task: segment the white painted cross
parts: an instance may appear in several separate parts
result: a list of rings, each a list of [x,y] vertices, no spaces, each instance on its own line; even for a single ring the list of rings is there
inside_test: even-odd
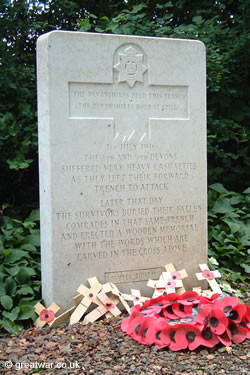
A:
[[[132,289],[131,290],[131,294],[123,294],[123,298],[127,301],[129,301],[133,302],[133,305],[137,305],[138,304],[143,305],[145,301],[149,299],[149,298],[141,296],[141,294],[140,290]]]
[[[183,284],[181,280],[173,280],[171,274],[171,272],[163,272],[159,280],[149,280],[147,284],[147,286],[148,286],[155,289],[152,298],[155,298],[166,293],[166,294],[175,293],[177,288],[183,287]]]
[[[91,288],[88,288],[82,284],[81,284],[77,290],[83,297],[81,301],[70,317],[70,323],[71,325],[79,321],[83,315],[84,315],[88,308],[92,303],[96,304],[100,304],[97,298],[97,294],[99,293],[103,286],[103,285],[99,283],[96,277],[95,277],[88,279],[89,285],[90,283]]]
[[[166,271],[171,273],[171,278],[174,280],[181,280],[188,277],[188,275],[185,269],[179,270],[181,271],[176,271],[176,270],[173,264],[166,264],[165,267]],[[187,290],[185,290],[184,286],[182,286],[177,288],[177,292],[178,294],[182,294]]]
[[[220,272],[218,270],[214,271],[210,271],[207,265],[208,264],[200,264],[199,266],[202,272],[200,273],[196,273],[196,276],[198,280],[207,280],[211,288],[214,293],[222,293],[222,292],[215,278],[220,278],[221,276]]]

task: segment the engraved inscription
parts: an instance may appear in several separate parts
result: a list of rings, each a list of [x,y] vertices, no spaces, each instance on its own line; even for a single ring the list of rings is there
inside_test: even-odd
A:
[[[152,268],[142,269],[130,271],[110,272],[106,272],[105,275],[105,282],[112,282],[117,284],[135,282],[146,281],[150,279],[158,279],[163,270],[161,267],[157,267],[159,268]]]
[[[63,183],[80,188],[86,198],[96,193],[95,205],[88,209],[83,206],[77,210],[61,211],[56,212],[56,219],[61,227],[60,239],[63,247],[67,247],[75,256],[78,262],[86,264],[104,260],[108,262],[113,261],[127,264],[128,259],[140,259],[145,263],[146,259],[189,253],[190,245],[201,229],[200,218],[205,207],[199,202],[177,203],[172,202],[171,196],[176,188],[176,184],[183,183],[189,184],[196,176],[198,167],[198,161],[188,160],[179,152],[165,152],[158,150],[157,144],[149,143],[108,143],[104,153],[83,154],[79,156],[79,164],[66,164],[60,165],[59,170]],[[126,271],[120,282],[136,281],[130,272],[138,276],[138,281],[142,280],[140,274],[133,271]],[[115,272],[110,281],[119,282],[118,273]]]
[[[136,114],[139,110],[147,118],[171,118],[188,119],[188,86],[171,86],[149,85],[146,90],[144,86],[139,86],[132,91],[127,87],[123,87],[111,84],[104,84],[69,82],[69,114],[70,118],[81,118],[112,117],[123,116],[127,113]]]

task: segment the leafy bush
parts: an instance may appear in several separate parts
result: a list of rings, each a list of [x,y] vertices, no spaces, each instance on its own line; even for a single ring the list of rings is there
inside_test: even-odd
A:
[[[32,211],[30,215],[24,222],[5,216],[0,216],[0,259],[1,263],[0,268],[0,325],[7,331],[12,334],[17,334],[20,329],[22,329],[25,321],[36,316],[33,306],[40,297],[40,250],[39,252],[40,240],[39,229],[37,229],[37,223],[39,219],[39,211]]]
[[[208,251],[208,255],[216,259],[220,265],[220,269],[229,275],[229,279],[233,281],[239,280],[244,281],[244,275],[250,272],[250,188],[246,189],[242,194],[227,191],[221,184],[217,183],[209,186],[208,199],[208,221],[209,231],[208,243],[209,247]]]

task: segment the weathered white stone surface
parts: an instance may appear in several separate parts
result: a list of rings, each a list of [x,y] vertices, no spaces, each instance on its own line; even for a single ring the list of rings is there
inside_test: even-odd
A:
[[[53,300],[64,309],[72,305],[71,301],[78,286],[92,276],[97,276],[100,282],[113,281],[123,291],[129,292],[130,288],[141,289],[143,294],[152,295],[152,290],[146,286],[147,279],[158,279],[165,263],[174,263],[176,269],[185,268],[190,275],[198,272],[198,263],[206,263],[207,245],[206,174],[206,113],[205,48],[201,42],[186,40],[55,31],[39,37],[37,48],[39,137],[41,229],[42,263],[42,284],[43,296],[47,305]],[[185,286],[198,285],[194,276],[185,281]]]

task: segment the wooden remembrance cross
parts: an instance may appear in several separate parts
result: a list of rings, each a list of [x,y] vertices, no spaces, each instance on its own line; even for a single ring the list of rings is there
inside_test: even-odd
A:
[[[148,294],[147,280],[160,278],[163,263],[172,262],[180,269],[185,262],[186,271],[191,274],[195,264],[206,262],[206,186],[205,133],[205,91],[204,48],[199,42],[153,38],[104,35],[55,31],[41,37],[38,53],[38,65],[40,172],[40,182],[43,298],[47,301],[56,300],[63,310],[70,307],[69,301],[79,285],[90,277],[97,276],[101,283],[114,282],[122,293],[132,289],[140,289],[143,295]],[[186,215],[186,223],[180,222],[180,215]],[[194,258],[189,255],[191,249],[195,251]],[[153,222],[147,223],[148,218],[152,218]],[[179,225],[185,225],[184,232]],[[48,149],[48,145],[53,145],[53,149]]]

